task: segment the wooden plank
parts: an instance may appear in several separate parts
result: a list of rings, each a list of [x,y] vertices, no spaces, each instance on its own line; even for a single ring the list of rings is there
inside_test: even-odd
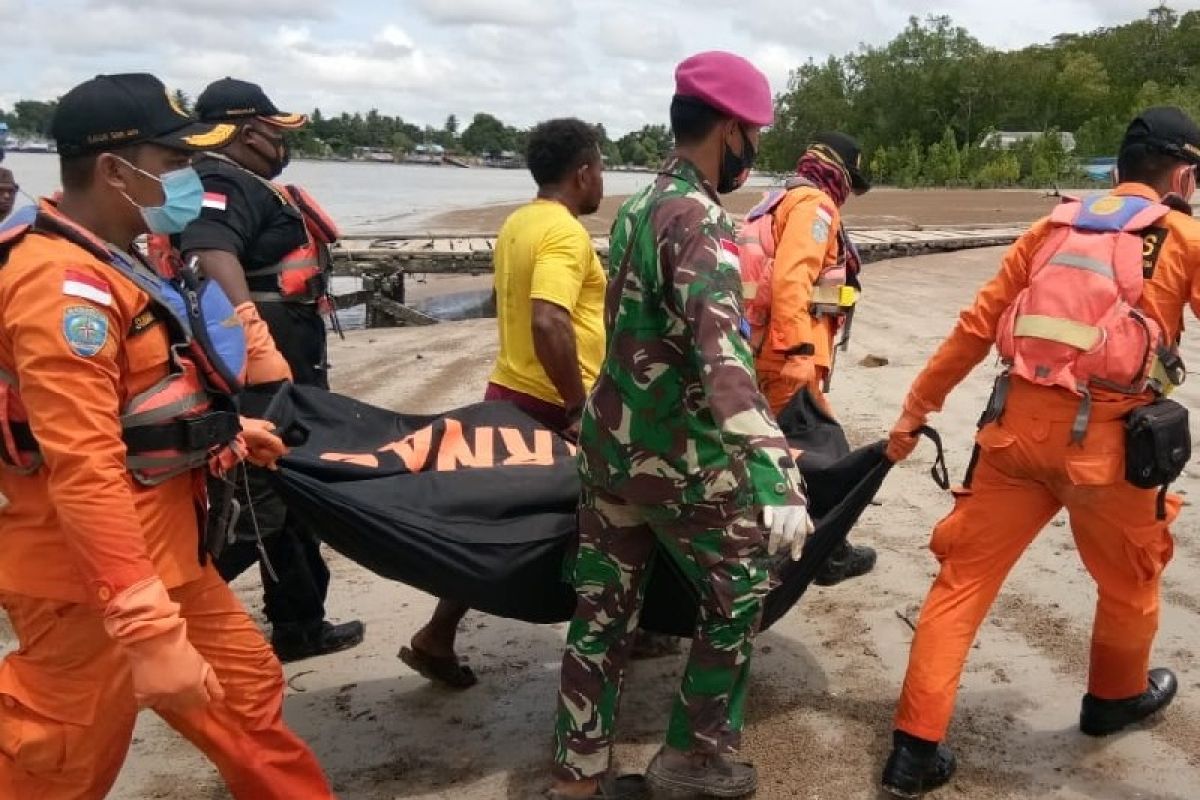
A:
[[[438,324],[439,320],[424,314],[416,310],[377,294],[371,301],[375,313],[381,313],[393,319],[401,326],[422,326]]]
[[[856,232],[850,232],[849,235],[850,239],[857,245],[861,243],[872,244],[878,243],[882,240],[874,233]]]

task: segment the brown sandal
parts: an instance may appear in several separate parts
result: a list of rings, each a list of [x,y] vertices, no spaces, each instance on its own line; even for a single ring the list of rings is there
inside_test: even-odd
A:
[[[462,664],[454,657],[435,656],[409,647],[402,647],[398,655],[402,662],[429,681],[457,690],[464,690],[477,684],[478,680],[470,667]]]

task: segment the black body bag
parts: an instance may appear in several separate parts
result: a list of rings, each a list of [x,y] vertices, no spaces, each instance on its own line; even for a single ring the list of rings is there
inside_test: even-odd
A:
[[[1159,488],[1158,519],[1166,519],[1165,499],[1167,486],[1179,476],[1190,459],[1191,443],[1188,411],[1183,405],[1171,400],[1161,398],[1132,412],[1125,419],[1126,457],[1126,480],[1140,488]]]

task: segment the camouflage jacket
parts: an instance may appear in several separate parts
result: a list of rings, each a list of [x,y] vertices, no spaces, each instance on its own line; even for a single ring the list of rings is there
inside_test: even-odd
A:
[[[606,302],[607,358],[583,412],[580,442],[580,471],[584,486],[636,504],[718,504],[739,508],[796,503],[803,497],[800,476],[786,442],[757,387],[752,352],[739,330],[743,300],[733,225],[710,186],[692,163],[675,157],[663,166],[654,184],[626,201],[615,218],[610,243],[609,284]],[[623,260],[631,247],[626,278],[619,281]]]

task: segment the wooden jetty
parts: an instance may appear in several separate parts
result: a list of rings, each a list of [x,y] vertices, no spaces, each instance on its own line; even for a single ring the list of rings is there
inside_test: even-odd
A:
[[[362,276],[363,290],[336,298],[341,308],[363,304],[367,305],[367,327],[381,327],[434,324],[437,320],[406,306],[404,292],[404,279],[406,274],[480,274],[491,271],[495,234],[352,234],[344,237],[332,250],[335,275]],[[864,263],[900,257],[1011,244],[1025,231],[1025,226],[983,226],[897,229],[856,229],[849,232]],[[608,236],[593,237],[593,243],[602,259],[608,259]]]

